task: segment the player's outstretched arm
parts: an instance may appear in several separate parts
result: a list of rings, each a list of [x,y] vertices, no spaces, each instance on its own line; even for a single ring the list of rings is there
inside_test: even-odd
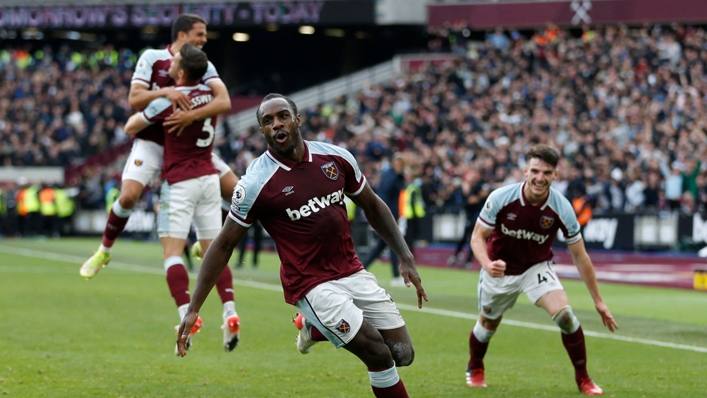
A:
[[[198,277],[196,285],[188,310],[179,327],[177,343],[178,351],[181,357],[186,356],[186,342],[189,332],[192,328],[198,317],[199,310],[221,274],[223,270],[227,265],[232,253],[237,245],[247,232],[247,229],[228,217],[222,229],[209,247],[204,257]]]
[[[179,136],[184,128],[188,126],[196,120],[200,120],[215,117],[227,111],[231,110],[231,100],[227,89],[224,83],[219,79],[210,79],[207,84],[212,91],[214,98],[207,104],[202,107],[196,109],[192,109],[186,112],[175,112],[170,117],[166,118],[163,124],[169,128],[168,132],[172,133],[176,132]],[[186,110],[191,108],[182,108]]]
[[[370,224],[373,228],[396,254],[400,260],[400,272],[407,287],[415,286],[418,299],[418,307],[421,308],[423,300],[428,301],[427,296],[421,283],[421,279],[415,266],[413,255],[407,245],[389,208],[371,188],[367,181],[364,189],[360,194],[351,198],[357,206],[363,209],[365,215]]]
[[[568,246],[574,263],[577,268],[580,275],[588,289],[595,304],[596,309],[602,318],[603,324],[612,332],[619,328],[617,323],[611,313],[600,294],[595,272],[593,265],[584,245],[584,241],[580,239],[579,241]]]
[[[128,100],[132,109],[142,109],[155,99],[165,97],[181,109],[186,110],[190,109],[191,103],[187,95],[182,92],[171,87],[167,87],[156,90],[151,90],[140,84],[131,84]]]

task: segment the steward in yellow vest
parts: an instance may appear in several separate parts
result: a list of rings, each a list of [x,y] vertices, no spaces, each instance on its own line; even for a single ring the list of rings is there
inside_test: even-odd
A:
[[[75,206],[73,199],[67,194],[66,190],[58,186],[55,190],[55,200],[57,209],[58,223],[58,228],[60,235],[67,231],[71,231],[70,224],[71,218],[74,212]]]
[[[414,254],[414,245],[419,236],[421,227],[421,220],[426,214],[424,201],[422,197],[421,182],[412,169],[406,169],[405,174],[405,178],[408,183],[407,187],[400,192],[399,201],[399,227],[411,252]]]

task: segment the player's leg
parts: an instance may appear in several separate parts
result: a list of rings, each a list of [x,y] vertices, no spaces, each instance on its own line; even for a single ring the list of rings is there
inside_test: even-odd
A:
[[[353,287],[359,285],[356,276],[360,272],[349,277],[323,283],[315,287],[307,293],[306,297],[298,301],[296,306],[307,321],[311,330],[318,330],[327,337],[329,341],[337,347],[344,347],[362,360],[367,366],[372,388],[376,397],[407,397],[407,393],[397,371],[393,357],[381,334],[372,323],[364,319],[363,311],[355,305],[351,293]]]
[[[470,359],[467,365],[466,376],[466,382],[469,387],[486,387],[484,359],[491,339],[501,322],[503,314],[514,305],[520,292],[519,283],[520,276],[491,277],[485,270],[481,270],[478,286],[478,301],[480,316],[469,336],[469,347]]]
[[[590,395],[599,395],[604,392],[590,380],[587,370],[587,363],[586,346],[582,328],[569,303],[568,298],[550,262],[545,262],[534,266],[526,272],[528,278],[524,281],[528,298],[538,306],[546,310],[560,329],[563,344],[575,369],[575,380],[581,392]]]
[[[347,343],[344,348],[355,355],[367,366],[372,389],[376,397],[408,397],[407,392],[402,380],[399,376],[395,362],[389,348],[380,332],[369,322],[364,319],[362,324],[358,331],[352,340]]]
[[[160,240],[163,250],[163,258],[167,283],[178,310],[181,319],[190,301],[189,288],[189,277],[186,268],[183,263],[183,248],[186,242],[185,239],[170,237],[161,237]]]
[[[502,320],[502,315],[495,319],[490,319],[480,315],[476,323],[469,336],[469,349],[470,359],[467,365],[466,376],[466,382],[469,387],[486,387],[485,376],[485,370],[484,359],[491,339],[495,333]]]
[[[244,265],[245,257],[245,253],[247,249],[248,237],[248,233],[241,239],[242,240],[238,243],[237,248],[239,252],[238,257],[236,263],[236,267],[241,269]],[[254,224],[251,228],[252,229],[254,228]]]
[[[205,254],[213,239],[217,236],[221,228],[221,218],[218,176],[214,175],[208,175],[194,179],[198,184],[199,197],[195,206],[193,220],[197,236]],[[240,340],[240,320],[235,308],[233,282],[230,266],[225,266],[216,283],[216,289],[221,299],[223,308],[222,316],[223,320],[222,328],[224,332],[224,347],[226,351],[231,351],[236,348]]]
[[[180,321],[186,313],[190,301],[189,286],[189,276],[182,255],[190,229],[199,187],[195,185],[193,180],[187,180],[170,185],[167,181],[163,181],[160,190],[160,211],[158,217],[158,233],[163,249],[163,258],[167,284],[177,307]],[[200,330],[202,323],[200,319],[190,334],[187,344],[188,349],[191,345],[191,336]]]
[[[399,259],[395,253],[391,248],[389,251],[389,260],[391,265],[392,275],[393,277],[391,281],[391,286],[397,287],[401,287],[405,286],[404,278],[400,275],[399,264]]]
[[[185,315],[190,301],[189,286],[189,276],[182,257],[183,249],[186,243],[186,239],[167,237],[161,237],[160,240],[163,247],[163,262],[166,274],[166,279],[168,287],[177,307],[180,323]],[[200,317],[190,332],[187,342],[187,348],[191,348],[192,336],[201,330],[203,323]],[[176,347],[175,354],[177,354]]]
[[[218,171],[220,195],[222,199],[220,202],[221,225],[223,225],[230,210],[230,208],[233,191],[239,179],[226,163],[218,156],[212,152],[212,161],[215,167]],[[201,244],[197,241],[192,247],[191,252],[198,258],[203,258],[205,251],[201,246]]]
[[[397,366],[409,366],[413,361],[415,355],[412,342],[402,317],[394,302],[384,289],[379,286],[376,277],[368,271],[361,271],[341,281],[348,290],[347,295],[353,298],[353,304],[362,311],[363,321],[360,329],[353,339],[343,347],[356,355],[367,365],[372,387],[375,395],[380,397],[407,396],[405,388],[397,373]],[[379,345],[382,341],[384,348]]]
[[[379,331],[395,362],[396,366],[409,366],[414,360],[415,354],[412,342],[403,318],[392,299],[385,290],[378,285],[377,278],[371,272],[361,271],[347,278],[347,286],[349,286],[349,294],[353,297],[355,306],[362,310],[364,319],[369,322]]]
[[[112,246],[124,229],[135,205],[140,197],[145,185],[153,180],[162,167],[163,153],[163,147],[153,142],[137,139],[136,138],[122,173],[120,195],[111,208],[103,235],[101,244],[96,252],[81,266],[80,275],[87,279],[94,277],[101,269],[109,263],[111,256]]]
[[[388,245],[384,241],[379,235],[376,240],[376,244],[372,250],[368,253],[366,257],[363,261],[363,265],[366,269],[380,256],[383,251]]]
[[[466,246],[468,245],[472,229],[473,231],[473,224],[470,225],[468,218],[465,224],[465,228],[463,233],[460,239],[456,244],[454,254],[449,257],[447,261],[447,265],[451,266],[455,266],[460,259],[461,259],[461,255]]]
[[[256,222],[253,226],[253,243],[252,260],[252,264],[253,268],[257,268],[258,264],[259,253],[262,249],[263,232],[263,228],[260,222]]]

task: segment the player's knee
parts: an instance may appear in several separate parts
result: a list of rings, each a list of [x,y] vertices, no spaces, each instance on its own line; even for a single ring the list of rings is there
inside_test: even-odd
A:
[[[571,306],[566,306],[553,316],[553,320],[558,326],[564,334],[571,334],[575,332],[579,328],[580,324],[573,312]]]
[[[487,327],[481,322],[477,320],[477,322],[473,328],[472,332],[478,341],[482,343],[488,343],[491,339],[495,333],[498,326],[500,322],[493,325],[493,329]]]
[[[389,347],[392,355],[397,367],[408,366],[412,364],[414,360],[415,354],[413,347],[409,344],[405,343],[396,343]]]
[[[139,191],[137,194],[131,191],[121,191],[118,201],[121,207],[125,209],[130,209],[134,208],[140,196]]]
[[[393,355],[386,345],[381,342],[378,344],[369,344],[363,351],[359,351],[355,354],[371,369],[381,369],[390,367],[394,363],[394,359]]]
[[[480,316],[480,321],[476,321],[479,326],[491,331],[496,331],[501,322],[502,318],[503,317],[499,317],[496,319],[490,319],[482,316],[481,318]]]

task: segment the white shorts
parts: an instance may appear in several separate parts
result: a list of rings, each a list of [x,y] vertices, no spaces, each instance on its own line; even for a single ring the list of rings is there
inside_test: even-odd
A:
[[[134,180],[146,186],[158,176],[162,169],[163,161],[164,147],[154,142],[137,138],[133,142],[132,148],[124,167],[122,176],[122,180]]]
[[[379,286],[376,277],[365,269],[348,277],[323,283],[315,287],[302,299],[297,302],[295,306],[300,313],[326,336],[328,340],[338,348],[350,342],[358,332],[365,318],[378,330],[388,330],[400,328],[405,325],[403,318],[389,294]]]
[[[213,174],[178,182],[172,185],[164,181],[161,187],[160,202],[160,208],[158,216],[158,234],[161,239],[165,237],[183,239],[187,239],[193,221],[198,239],[212,239],[217,236],[222,226],[221,221],[221,199],[219,181],[217,174]]]
[[[218,171],[218,175],[219,179],[232,170],[230,168],[219,156],[212,152],[212,161],[215,167]]]
[[[145,187],[158,176],[162,169],[163,161],[164,147],[154,142],[136,138],[133,142],[132,148],[124,167],[122,176],[122,180],[133,180],[139,182]],[[231,170],[230,168],[219,156],[212,152],[212,161],[215,167],[219,171],[218,178],[222,177]]]
[[[563,287],[555,271],[551,261],[544,261],[533,266],[520,275],[497,277],[491,277],[483,268],[480,275],[478,290],[479,313],[488,319],[498,319],[507,310],[513,307],[520,293],[524,293],[534,305],[544,294],[554,290],[563,290]]]

